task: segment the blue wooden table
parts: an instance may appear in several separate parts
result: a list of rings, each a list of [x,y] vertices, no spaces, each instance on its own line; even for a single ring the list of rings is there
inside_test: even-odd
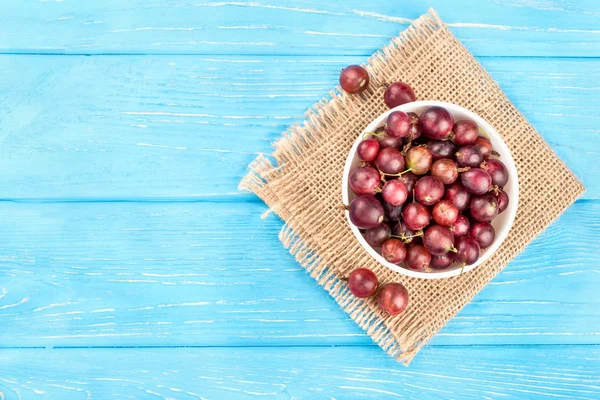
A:
[[[600,243],[600,5],[596,0],[368,1],[261,0],[255,1],[171,0],[5,0],[0,6],[0,399],[105,399],[109,398],[228,399],[482,398],[486,399],[539,398],[599,399],[600,393],[600,265],[597,254]],[[464,308],[406,368],[385,355],[300,268],[276,238],[282,223],[277,217],[259,218],[266,208],[257,198],[236,189],[249,164],[258,154],[271,152],[271,142],[335,85],[341,67],[364,60],[426,10],[431,5],[586,186],[588,192]]]

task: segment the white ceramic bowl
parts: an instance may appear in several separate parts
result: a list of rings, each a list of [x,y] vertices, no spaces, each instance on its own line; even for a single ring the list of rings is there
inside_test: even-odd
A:
[[[370,123],[363,132],[371,132],[384,123],[390,113],[397,110],[408,112],[414,112],[420,115],[423,110],[431,106],[441,106],[448,110],[456,121],[464,119],[475,121],[488,135],[494,149],[501,155],[499,159],[506,165],[509,175],[509,180],[504,189],[509,198],[509,204],[506,210],[495,218],[492,223],[496,233],[495,240],[491,246],[482,250],[479,260],[475,263],[465,267],[463,272],[470,271],[487,260],[499,247],[505,239],[514,221],[518,205],[518,180],[516,167],[508,148],[494,128],[487,122],[476,114],[462,107],[450,103],[435,101],[420,101],[405,104],[389,110]],[[370,246],[365,240],[357,227],[350,222],[348,210],[346,214],[352,231],[363,248],[373,257],[388,268],[405,275],[427,279],[439,279],[459,275],[462,267],[454,263],[446,270],[427,272],[412,271],[399,265],[390,263],[383,258],[378,251]],[[362,139],[362,132],[355,142],[347,158],[344,170],[342,188],[343,204],[348,204],[356,197],[349,187],[348,178],[350,171],[360,163],[356,153],[357,148]]]

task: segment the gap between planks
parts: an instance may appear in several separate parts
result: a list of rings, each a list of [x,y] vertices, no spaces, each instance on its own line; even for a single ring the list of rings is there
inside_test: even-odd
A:
[[[128,197],[114,198],[109,197],[105,198],[101,197],[80,197],[58,198],[41,197],[39,198],[0,198],[0,203],[44,204],[77,203],[238,203],[242,202],[247,203],[263,203],[258,197],[246,192],[234,192],[225,194],[205,194],[177,196]]]
[[[245,57],[249,58],[254,57],[272,57],[277,58],[290,57],[307,58],[305,57],[322,58],[344,58],[346,57],[356,59],[362,57],[368,58],[372,56],[373,52],[368,52],[357,54],[316,54],[294,53],[283,53],[279,54],[267,53],[197,53],[175,52],[156,53],[150,52],[115,52],[93,53],[81,53],[73,52],[69,53],[57,51],[55,52],[33,51],[4,51],[0,50],[0,56],[57,56],[80,57],[105,57],[124,56],[143,57],[147,56],[156,57],[171,57],[175,56],[196,57]],[[562,56],[540,55],[476,55],[476,59],[510,58],[521,59],[599,59],[600,56]]]
[[[275,344],[263,345],[130,345],[98,346],[93,345],[87,346],[0,346],[0,351],[5,350],[60,350],[93,349],[168,349],[189,348],[194,349],[251,348],[336,348],[379,347],[374,343],[372,344],[314,344],[298,345],[294,344],[280,345]],[[466,349],[471,348],[539,348],[572,346],[579,347],[599,347],[600,344],[594,343],[563,343],[543,344],[539,343],[515,344],[497,343],[499,344],[472,344],[468,345],[460,344],[433,344],[425,346],[428,348],[453,348],[458,349],[462,348]]]
[[[30,204],[51,204],[74,203],[240,203],[240,202],[253,204],[258,203],[263,203],[261,199],[249,193],[241,192],[222,194],[205,194],[181,196],[133,197],[113,198],[109,197],[105,198],[99,197],[79,197],[57,198],[0,198],[0,204],[5,203]],[[600,199],[579,198],[575,203],[599,203]]]

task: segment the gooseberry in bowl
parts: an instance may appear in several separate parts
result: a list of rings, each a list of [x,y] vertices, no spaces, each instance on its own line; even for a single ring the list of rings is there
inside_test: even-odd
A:
[[[342,184],[342,199],[351,230],[360,244],[370,255],[387,268],[408,276],[429,279],[439,279],[466,273],[485,262],[500,246],[507,236],[514,221],[518,205],[518,178],[515,164],[508,148],[496,130],[480,116],[462,107],[449,103],[434,101],[412,101],[390,109],[372,121],[355,141],[346,160]],[[417,138],[413,132],[417,127],[421,136]]]

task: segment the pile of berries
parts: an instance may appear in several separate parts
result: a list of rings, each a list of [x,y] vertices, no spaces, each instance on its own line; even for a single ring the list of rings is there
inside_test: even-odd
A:
[[[365,133],[357,148],[357,157],[362,162],[349,172],[348,185],[356,196],[347,207],[351,223],[359,229],[367,243],[382,255],[385,260],[411,270],[426,272],[448,269],[454,262],[463,267],[479,260],[481,250],[491,246],[496,236],[491,221],[508,207],[509,197],[503,189],[509,178],[507,167],[500,161],[487,136],[473,120],[456,120],[444,107],[432,106],[418,114],[412,112],[394,111],[389,114],[384,124],[372,132]],[[348,278],[350,291],[356,296],[362,298],[376,295],[380,309],[390,315],[398,315],[408,306],[408,291],[401,283],[390,283],[380,287],[376,276],[370,269],[358,268]],[[340,84],[343,90],[351,94],[362,93],[369,85],[369,74],[363,67],[352,65],[341,71]],[[402,81],[387,85],[383,101],[390,108],[415,101],[416,97],[412,88]]]

